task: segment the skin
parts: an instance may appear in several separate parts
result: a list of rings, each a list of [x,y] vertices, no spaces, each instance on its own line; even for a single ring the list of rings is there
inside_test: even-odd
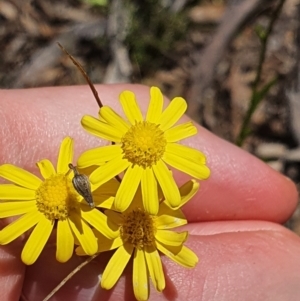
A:
[[[185,140],[184,144],[197,148],[207,155],[207,163],[211,170],[211,177],[206,181],[201,181],[200,191],[183,209],[190,224],[184,227],[190,234],[187,244],[198,256],[200,261],[196,267],[190,270],[179,266],[164,256],[162,257],[166,278],[166,289],[160,294],[151,286],[150,300],[199,300],[206,301],[233,300],[237,301],[300,300],[300,237],[280,225],[290,217],[296,207],[298,196],[295,186],[291,181],[270,168],[261,161],[239,148],[221,139],[199,126],[197,136]],[[84,150],[107,143],[86,133],[80,126],[80,118],[85,114],[97,116],[98,108],[88,86],[77,87],[44,88],[21,90],[0,91],[0,146],[0,164],[7,163],[15,164],[32,172],[38,174],[35,162],[48,157],[53,163],[57,161],[58,148],[63,138],[68,135],[75,139],[75,159]],[[23,242],[19,239],[6,246],[0,246],[0,282],[1,300],[30,300],[42,300],[60,281],[84,259],[75,256],[68,262],[63,264],[56,262],[54,240],[48,244],[35,265],[25,267],[20,259]],[[130,263],[116,286],[110,291],[101,290],[99,280],[110,254],[103,253],[72,278],[51,300],[102,300],[133,300],[131,276],[132,266]],[[134,91],[145,113],[149,98],[149,88],[136,85],[96,86],[103,103],[110,105],[121,113],[118,98],[120,92],[125,89]],[[175,177],[179,184],[190,178],[175,171]]]

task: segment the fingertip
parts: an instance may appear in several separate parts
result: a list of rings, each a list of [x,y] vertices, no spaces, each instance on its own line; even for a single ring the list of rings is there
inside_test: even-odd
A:
[[[298,197],[298,193],[295,184],[284,176],[279,173],[257,158],[238,147],[214,135],[203,128],[199,127],[198,135],[194,139],[191,144],[198,149],[204,152],[207,157],[207,164],[211,171],[211,175],[209,179],[205,181],[201,181],[201,187],[196,197],[187,204],[184,210],[190,221],[227,220],[239,220],[244,219],[267,220],[282,223],[288,219],[296,208]]]
[[[205,153],[207,157],[207,166],[212,170],[209,179],[201,182],[200,192],[185,206],[185,211],[190,221],[212,220],[247,219],[260,219],[278,222],[283,222],[291,215],[297,204],[297,191],[294,184],[256,158],[230,143],[212,134],[198,125],[198,134],[182,142],[186,145],[194,147]],[[0,99],[2,107],[0,114],[5,125],[0,132],[0,140],[4,146],[0,150],[0,163],[11,163],[35,172],[35,162],[47,158],[52,161],[56,161],[61,140],[67,135],[73,137],[75,141],[75,160],[81,152],[96,146],[103,145],[105,142],[85,132],[80,125],[80,120],[84,114],[97,116],[99,108],[88,86],[75,86],[73,87],[59,87],[4,91],[0,90]],[[142,111],[145,112],[149,101],[149,87],[129,84],[120,84],[116,85],[95,85],[103,103],[109,104],[118,112],[122,114],[118,99],[120,94],[124,89],[131,90],[135,92]],[[179,180],[179,173],[174,173]]]

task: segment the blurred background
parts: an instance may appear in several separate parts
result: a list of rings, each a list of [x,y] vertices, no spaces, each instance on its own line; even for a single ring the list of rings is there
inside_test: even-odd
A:
[[[298,184],[300,179],[300,0],[115,0],[0,0],[0,88],[7,89],[86,84],[85,80],[71,61],[57,46],[58,41],[80,62],[94,83],[132,82],[159,86],[167,97],[182,96],[189,102],[189,116],[222,138],[237,144],[266,162],[273,168],[286,175]],[[286,225],[300,235],[300,207]]]

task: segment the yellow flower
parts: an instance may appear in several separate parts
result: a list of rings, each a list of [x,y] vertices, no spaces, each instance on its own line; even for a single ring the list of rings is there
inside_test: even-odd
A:
[[[72,162],[73,158],[73,140],[67,136],[62,142],[59,153],[57,165],[57,172],[49,160],[45,159],[37,163],[37,165],[44,180],[41,179],[25,170],[10,164],[5,164],[0,167],[0,176],[15,184],[0,184],[0,218],[23,215],[0,231],[0,244],[7,244],[23,234],[28,230],[34,227],[23,249],[21,256],[23,262],[29,265],[34,263],[40,254],[46,243],[55,225],[57,224],[57,240],[56,257],[59,262],[66,262],[72,255],[75,241],[80,244],[87,254],[92,255],[97,252],[97,240],[90,226],[102,232],[106,237],[111,238],[115,237],[116,233],[107,227],[107,218],[103,213],[96,209],[91,209],[82,196],[77,193],[72,184],[73,173],[69,172],[68,164]],[[98,189],[94,197],[95,205],[110,208],[113,198],[119,185],[111,181]]]
[[[122,212],[128,208],[140,184],[141,187],[145,211],[156,215],[159,206],[158,193],[158,183],[167,202],[173,207],[177,207],[180,203],[180,196],[178,188],[172,175],[167,166],[168,165],[188,174],[197,179],[205,179],[209,177],[210,171],[206,165],[206,157],[201,151],[175,143],[197,133],[196,127],[190,122],[174,126],[187,109],[186,101],[180,97],[175,97],[164,111],[163,108],[163,96],[159,88],[153,87],[150,90],[150,101],[146,117],[144,118],[136,101],[134,93],[129,91],[123,91],[120,95],[120,101],[127,120],[125,120],[108,106],[102,107],[99,112],[100,120],[90,116],[83,116],[82,123],[84,129],[96,136],[112,141],[112,145],[89,150],[82,154],[78,161],[78,166],[82,168],[94,165],[99,166],[90,176],[90,181],[95,185],[100,185],[122,172],[126,171],[114,203],[115,209]]]
[[[135,297],[139,300],[147,300],[149,296],[149,281],[148,276],[150,276],[154,286],[158,291],[162,291],[165,287],[165,279],[161,261],[158,250],[163,253],[177,263],[188,268],[192,268],[197,264],[198,260],[197,256],[188,248],[184,244],[188,235],[187,231],[178,233],[170,230],[171,229],[186,224],[187,220],[179,208],[175,210],[170,208],[167,202],[163,201],[159,206],[159,210],[157,215],[151,215],[143,209],[140,190],[139,189],[131,205],[125,212],[121,213],[111,210],[106,210],[105,213],[107,215],[109,223],[118,229],[118,235],[115,239],[111,240],[103,236],[100,232],[94,231],[98,239],[98,252],[102,252],[110,250],[117,249],[111,258],[105,269],[101,278],[101,286],[106,289],[111,289],[117,282],[130,259],[133,255],[133,286]],[[183,206],[186,202],[192,198],[198,190],[199,184],[192,180],[188,182],[180,188],[181,201],[179,207]],[[86,255],[82,248],[78,247],[76,250],[77,255]]]

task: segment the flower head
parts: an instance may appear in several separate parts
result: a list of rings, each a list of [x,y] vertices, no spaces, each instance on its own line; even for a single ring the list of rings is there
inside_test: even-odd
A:
[[[67,136],[62,142],[59,153],[56,171],[50,160],[45,159],[40,161],[37,165],[43,178],[43,180],[25,170],[10,164],[0,165],[0,175],[14,184],[0,184],[0,218],[22,215],[19,218],[0,231],[0,244],[6,244],[12,241],[30,229],[34,227],[23,249],[21,256],[24,263],[31,264],[35,262],[45,245],[55,225],[57,224],[57,244],[56,257],[59,262],[66,262],[72,255],[74,247],[74,241],[78,242],[88,255],[94,255],[97,250],[97,241],[91,226],[99,231],[108,238],[114,238],[116,233],[107,226],[107,217],[97,209],[92,209],[83,198],[75,189],[72,183],[73,174],[69,170],[69,165],[73,159],[73,140]],[[98,189],[94,196],[95,205],[110,209],[116,191],[119,185],[114,181],[110,181]],[[92,190],[96,189],[92,185]]]
[[[158,250],[163,253],[177,263],[185,267],[190,268],[194,267],[198,261],[197,256],[188,248],[184,244],[189,234],[186,231],[177,233],[170,229],[186,224],[187,221],[179,207],[180,207],[193,197],[199,188],[199,184],[192,180],[188,182],[180,188],[180,202],[179,206],[176,210],[170,208],[169,204],[164,201],[160,203],[157,215],[151,215],[143,209],[140,190],[137,192],[131,205],[126,211],[122,213],[111,210],[106,210],[105,212],[111,225],[118,231],[118,236],[112,240],[105,237],[97,231],[93,231],[98,238],[98,252],[102,252],[116,249],[104,271],[101,280],[101,286],[106,289],[112,288],[117,282],[130,259],[133,255],[133,289],[137,300],[147,300],[149,295],[149,275],[154,286],[158,291],[162,291],[165,287],[165,279],[161,261]],[[80,247],[75,250],[78,255],[85,255],[84,250]]]
[[[134,93],[127,91],[123,91],[120,96],[120,101],[127,120],[124,119],[108,106],[101,107],[99,113],[100,120],[90,116],[84,116],[82,120],[83,127],[90,133],[113,142],[112,145],[89,150],[82,154],[78,161],[78,166],[82,168],[94,165],[99,166],[90,176],[90,181],[95,185],[100,185],[115,176],[125,171],[124,177],[117,193],[114,205],[115,209],[122,212],[128,208],[139,186],[142,192],[145,210],[151,214],[157,214],[159,206],[158,185],[162,190],[164,197],[171,207],[178,207],[181,201],[178,188],[168,167],[173,167],[188,174],[197,179],[205,179],[209,177],[210,171],[206,165],[206,158],[203,152],[175,143],[197,133],[196,127],[190,122],[174,126],[186,110],[187,105],[184,99],[180,97],[175,97],[164,111],[163,108],[163,96],[159,88],[154,87],[150,88],[150,102],[145,119],[136,101]]]

